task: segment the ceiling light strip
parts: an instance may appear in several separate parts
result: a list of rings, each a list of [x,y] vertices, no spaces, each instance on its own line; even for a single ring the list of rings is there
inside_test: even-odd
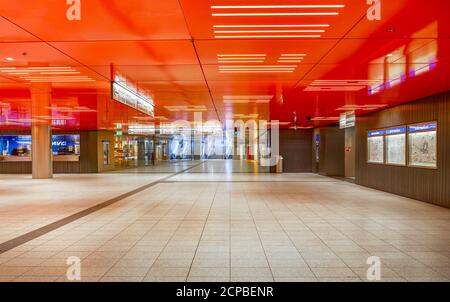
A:
[[[235,17],[244,16],[248,17],[257,16],[338,16],[340,12],[298,12],[294,13],[213,13],[212,16],[215,17]]]
[[[243,35],[229,36],[225,36],[219,35],[221,36],[215,36],[215,38],[220,39],[225,39],[229,38],[233,39],[242,38],[319,38],[322,36],[320,35]]]
[[[264,67],[297,67],[297,65],[264,65]],[[262,66],[248,65],[237,65],[235,66],[223,66],[226,67],[245,67],[243,68],[248,67],[260,67]]]
[[[324,30],[215,30],[214,33],[219,34],[238,33],[323,33],[326,31]]]
[[[80,72],[66,72],[60,71],[62,72],[41,72],[38,74],[43,75],[65,75],[80,74]]]
[[[74,69],[71,67],[54,67],[46,66],[42,66],[40,67],[28,67],[26,68],[31,70],[35,69]]]
[[[245,57],[218,57],[219,60],[242,60],[253,59],[262,60],[266,58],[267,57],[255,57],[247,56]]]
[[[223,63],[221,64],[228,63],[234,63],[232,64],[237,63],[264,63],[264,61],[248,60],[250,61],[223,61],[219,60],[218,63]]]
[[[342,4],[338,4],[336,5],[233,5],[211,6],[211,9],[259,9],[278,8],[343,8],[346,6]]]
[[[295,71],[291,70],[281,70],[283,71],[277,70],[260,70],[258,71],[254,70],[252,71],[248,70],[230,71],[222,70],[221,73],[291,73]]]
[[[218,71],[295,71],[295,69],[222,69]]]
[[[266,57],[266,54],[219,54],[216,56],[221,57],[240,57],[257,56]]]
[[[237,71],[242,70],[251,71],[268,70],[280,70],[293,71],[296,69],[294,68],[257,68],[259,69],[251,68],[229,68],[225,69],[219,69],[219,71]]]
[[[289,28],[289,27],[293,28],[314,27],[330,27],[330,25],[328,24],[305,24],[287,25],[277,24],[273,24],[271,25],[213,25],[214,28]]]

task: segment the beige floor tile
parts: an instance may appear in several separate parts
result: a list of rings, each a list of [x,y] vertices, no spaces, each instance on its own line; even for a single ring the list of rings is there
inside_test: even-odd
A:
[[[198,258],[196,257],[193,262],[192,265],[197,267],[214,268],[229,267],[230,263],[230,259],[226,258]]]
[[[143,267],[150,268],[154,263],[156,259],[156,257],[153,259],[121,259],[115,263],[115,266],[120,267],[118,266],[127,267]]]
[[[15,282],[54,282],[57,280],[58,276],[19,276],[12,281]]]
[[[101,282],[140,282],[143,280],[143,276],[104,276],[98,281]]]
[[[194,277],[189,276],[187,279],[187,282],[230,282],[230,278],[228,277],[216,277],[212,276],[208,277]]]
[[[157,276],[164,277],[187,277],[190,268],[191,267],[188,266],[184,267],[152,267],[149,271],[147,275],[147,277],[151,276],[152,277],[159,277]]]
[[[270,268],[251,268],[232,267],[231,270],[231,276],[232,278],[243,277],[265,277],[270,278],[272,277],[272,273]]]
[[[145,267],[132,267],[114,266],[104,275],[107,277],[143,277],[146,275],[149,270],[149,268]]]
[[[275,278],[314,278],[314,275],[312,271],[307,267],[298,268],[280,267],[271,267],[271,270]]]
[[[41,266],[37,266],[27,271],[22,275],[27,276],[55,276],[57,277],[66,274],[67,270],[67,266],[61,267],[51,266],[47,267]]]
[[[31,269],[32,269],[32,267],[18,266],[6,266],[0,265],[0,276],[19,276],[23,274],[27,271]]]
[[[356,277],[318,277],[319,282],[362,282],[362,280]]]
[[[92,282],[96,282],[100,280],[101,276],[98,275],[98,276],[93,275],[91,276],[82,275],[81,278],[82,279],[78,281],[74,281],[68,280],[66,276],[64,275],[65,276],[61,276],[55,281],[58,282]]]
[[[275,282],[296,282],[294,283],[301,282],[317,282],[318,280],[317,278],[313,277],[275,277]]]
[[[311,268],[313,272],[319,279],[322,278],[327,278],[331,277],[332,278],[336,278],[334,277],[340,278],[357,277],[357,276],[353,271],[348,268],[325,268],[318,267],[314,268]]]
[[[344,268],[348,267],[347,263],[346,262],[339,259],[335,259],[331,260],[325,259],[319,260],[311,259],[305,261],[309,267],[314,268]],[[363,267],[367,266],[365,259],[362,263],[363,263]],[[358,264],[359,266],[359,262],[355,262]]]
[[[46,260],[42,258],[22,258],[18,257],[20,258],[15,258],[5,262],[1,265],[6,266],[15,266],[19,267],[21,266],[30,267],[39,265]]]
[[[177,277],[173,277],[155,276],[148,276],[143,279],[143,282],[184,282],[186,281],[186,277],[179,276]]]
[[[398,280],[418,281],[423,280],[440,281],[450,277],[450,248],[448,232],[450,225],[450,210],[313,174],[285,174],[225,173],[230,167],[219,161],[211,161],[190,171],[170,178],[171,183],[162,183],[82,218],[0,255],[0,280],[41,277],[65,281],[66,258],[76,256],[82,259],[82,281],[124,281],[141,279],[145,281],[229,281],[287,281],[292,280],[317,281],[363,281],[368,256],[380,256],[382,263],[383,281]],[[56,175],[54,180],[33,181],[25,176],[0,176],[2,184],[18,191],[4,199],[0,192],[0,243],[65,217],[162,177],[168,176],[176,167],[168,164],[163,170],[167,173],[145,174],[159,167],[132,168],[134,172],[91,175]],[[251,171],[242,161],[231,161],[226,164],[235,169],[242,165]],[[186,167],[194,163],[177,163],[178,167]],[[65,193],[69,190],[74,193],[68,199]]]
[[[231,282],[274,282],[274,278],[272,277],[268,277],[252,276],[254,277],[246,276],[236,276],[238,277],[233,277],[231,278]]]
[[[230,268],[227,267],[223,268],[213,268],[215,269],[200,267],[198,267],[192,266],[189,272],[189,277],[210,277],[225,278],[229,279],[230,273]]]

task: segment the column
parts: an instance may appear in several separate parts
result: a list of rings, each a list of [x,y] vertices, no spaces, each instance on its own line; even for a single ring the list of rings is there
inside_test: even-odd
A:
[[[52,150],[51,117],[50,103],[51,99],[51,85],[47,83],[33,83],[31,88],[32,110],[32,178],[35,179],[47,179],[53,177]]]

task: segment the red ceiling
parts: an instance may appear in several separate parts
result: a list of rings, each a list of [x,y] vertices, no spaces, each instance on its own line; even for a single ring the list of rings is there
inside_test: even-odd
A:
[[[153,1],[145,0],[81,0],[81,21],[70,21],[66,18],[67,2],[58,0],[0,0],[0,67],[47,66],[70,66],[96,81],[83,83],[58,82],[52,84],[52,105],[62,107],[63,112],[53,111],[54,127],[64,129],[113,129],[116,123],[126,124],[146,120],[144,115],[110,99],[110,65],[114,64],[120,71],[154,96],[157,116],[153,121],[183,119],[193,120],[192,106],[201,106],[204,118],[217,119],[258,114],[260,119],[267,118],[291,122],[296,111],[299,126],[319,126],[333,121],[307,121],[306,117],[326,118],[339,116],[338,108],[347,105],[381,104],[391,106],[449,89],[450,57],[450,2],[442,0],[381,0],[381,21],[369,21],[365,15],[369,7],[364,0],[309,0],[256,1],[176,0]],[[29,83],[6,73],[0,73],[0,129],[29,128],[31,104]],[[344,91],[343,86],[354,87],[350,84],[334,82],[331,91],[308,91],[315,81],[379,80],[380,85],[388,79],[396,82],[378,93],[369,94],[367,86],[353,91]],[[232,63],[218,63],[218,55],[239,55],[243,54],[264,55],[264,62]],[[256,16],[213,16],[214,13],[306,13],[335,11],[338,15]],[[283,54],[306,54],[302,62],[282,63],[277,62]],[[250,100],[254,95],[273,96],[270,103],[256,103]],[[247,68],[265,68],[266,72],[223,72],[223,67],[237,71]],[[223,96],[239,98],[247,103],[225,104]],[[210,6],[249,6],[298,6],[269,8],[265,7],[214,8]],[[266,37],[270,35],[320,35],[320,37]],[[289,72],[273,73],[281,65],[293,65]],[[340,5],[336,7],[306,8],[299,5]],[[256,35],[265,37],[226,38],[231,35]],[[330,25],[326,27],[292,27],[292,25]],[[169,106],[186,106],[177,110]],[[414,76],[410,72],[411,68],[417,70]],[[359,110],[357,115],[369,112]],[[7,62],[5,58],[15,58]]]

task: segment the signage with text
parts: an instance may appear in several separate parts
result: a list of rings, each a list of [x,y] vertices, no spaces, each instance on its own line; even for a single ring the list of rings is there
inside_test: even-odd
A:
[[[381,136],[385,135],[386,131],[385,133],[385,130],[375,130],[377,131],[372,131],[368,132],[368,136],[371,137],[377,136]]]
[[[133,84],[123,76],[116,74],[113,81],[111,85],[111,98],[123,104],[133,108],[146,114],[154,118],[154,102],[152,97],[139,90],[136,85]]]
[[[411,133],[421,131],[436,131],[437,127],[437,124],[435,123],[429,123],[425,124],[408,126],[408,131]]]

